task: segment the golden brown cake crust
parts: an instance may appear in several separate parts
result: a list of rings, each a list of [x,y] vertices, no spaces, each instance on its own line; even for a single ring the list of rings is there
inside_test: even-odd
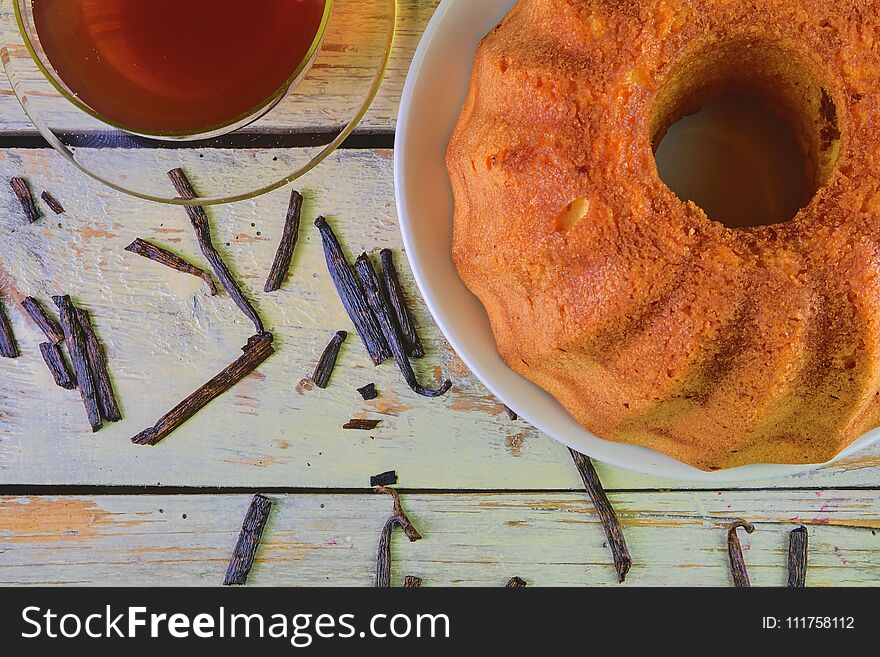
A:
[[[809,463],[826,461],[880,422],[880,190],[877,173],[880,154],[880,5],[873,0],[522,0],[483,42],[476,55],[470,93],[448,148],[447,161],[455,197],[454,258],[462,279],[486,307],[501,355],[511,367],[550,392],[588,429],[602,438],[652,447],[698,468],[712,470],[752,463]],[[651,146],[679,113],[704,100],[699,89],[744,84],[794,121],[802,148],[813,165],[815,196],[793,220],[771,226],[731,229],[709,219],[695,204],[682,202],[659,180]]]

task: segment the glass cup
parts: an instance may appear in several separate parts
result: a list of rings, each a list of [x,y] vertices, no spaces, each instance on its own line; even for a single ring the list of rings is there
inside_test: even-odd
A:
[[[44,76],[61,95],[81,111],[108,125],[137,136],[172,140],[195,141],[215,138],[244,128],[262,117],[268,112],[307,75],[319,51],[331,13],[332,0],[323,0],[323,13],[317,31],[302,60],[298,63],[290,77],[268,97],[241,116],[220,125],[212,127],[203,132],[191,133],[145,132],[109,119],[98,111],[88,106],[67,84],[54,66],[43,47],[36,24],[32,0],[14,0],[14,7],[19,29],[29,53]]]
[[[59,153],[85,173],[115,189],[147,200],[184,205],[211,205],[247,199],[277,189],[302,176],[326,158],[357,128],[377,94],[389,62],[398,12],[397,0],[325,0],[324,14],[314,41],[292,75],[274,94],[245,115],[201,134],[147,134],[118,125],[86,105],[65,83],[44,52],[34,21],[32,0],[13,0],[20,41],[7,44],[0,52],[3,68],[21,105],[38,131]],[[167,177],[167,170],[183,167],[193,181],[198,197],[191,200],[178,199]]]

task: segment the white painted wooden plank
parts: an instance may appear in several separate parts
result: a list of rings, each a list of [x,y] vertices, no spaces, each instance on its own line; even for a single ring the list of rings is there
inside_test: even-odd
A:
[[[730,586],[725,524],[738,515],[757,523],[756,533],[741,537],[751,579],[754,586],[785,585],[788,533],[801,521],[809,530],[808,586],[849,585],[876,586],[880,580],[880,492],[855,490],[834,492],[812,491],[622,493],[613,495],[634,561],[627,585]],[[250,496],[202,496],[33,497],[0,499],[0,584],[193,585],[220,584]],[[426,586],[455,585],[501,586],[514,574],[534,585],[615,586],[616,579],[602,529],[584,494],[488,494],[404,494],[404,507],[425,539],[411,544],[399,533],[395,535],[393,582],[398,583],[406,573],[424,577]],[[273,509],[250,581],[254,585],[372,585],[379,530],[390,512],[390,497],[370,494],[272,495]]]
[[[456,382],[453,392],[438,401],[412,395],[391,363],[373,369],[355,334],[346,344],[329,390],[311,390],[301,383],[334,331],[351,326],[336,296],[311,219],[319,212],[330,216],[351,254],[382,247],[401,248],[394,210],[390,152],[340,151],[301,182],[307,199],[301,236],[290,278],[280,293],[257,295],[257,302],[277,336],[279,353],[236,389],[155,448],[134,447],[128,440],[233,359],[252,330],[226,294],[208,298],[199,279],[172,271],[122,250],[137,236],[168,245],[206,268],[183,210],[140,201],[112,192],[76,172],[50,149],[0,151],[0,179],[26,174],[37,192],[47,187],[69,210],[27,226],[8,185],[0,183],[0,291],[8,299],[68,292],[91,310],[107,351],[126,420],[91,435],[77,394],[54,387],[37,349],[43,336],[12,307],[13,324],[25,353],[18,361],[0,360],[0,484],[212,485],[362,487],[373,473],[397,468],[405,486],[424,488],[579,489],[581,484],[564,448],[521,421],[510,421],[502,407],[456,358],[420,303],[413,306],[431,352],[419,368],[427,381],[446,373]],[[261,291],[281,230],[289,192],[281,191],[253,201],[211,210],[218,244],[250,291]],[[880,447],[816,473],[747,486],[823,487],[876,486],[880,476]],[[682,487],[676,483],[599,466],[608,488]],[[213,175],[197,151],[156,152],[151,170],[160,175],[169,168],[168,158],[185,157],[197,183]],[[344,431],[340,428],[351,415],[383,419],[375,432]],[[355,388],[374,381],[382,393],[375,402],[362,402]],[[414,301],[417,294],[401,251],[397,262]],[[244,161],[260,152],[226,152],[223,156]]]
[[[318,130],[326,125],[326,108],[352,105],[352,89],[361,89],[374,73],[369,67],[372,59],[365,62],[353,58],[346,44],[346,35],[363,33],[362,25],[368,20],[364,7],[369,4],[353,0],[337,3],[337,15],[346,17],[344,25],[328,36],[324,50],[312,75],[314,87],[322,90],[307,104],[285,104],[258,124],[259,129],[271,130],[279,126],[286,128],[294,125]],[[423,31],[440,0],[401,0],[394,49],[387,74],[379,94],[360,126],[360,131],[389,131],[394,129],[401,92],[413,54]],[[36,134],[35,130],[20,106],[6,78],[0,70],[0,134]],[[7,44],[17,44],[8,51],[14,58],[30,58],[18,33],[10,1],[4,0],[0,4],[0,48]],[[43,80],[35,66],[18,67],[26,71],[23,77],[28,88],[35,88],[40,93],[56,95],[51,86]],[[62,125],[71,130],[92,126],[73,113],[53,114],[55,125]]]

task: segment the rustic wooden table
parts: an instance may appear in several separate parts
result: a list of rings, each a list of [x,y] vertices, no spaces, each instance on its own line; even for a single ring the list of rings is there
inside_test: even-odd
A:
[[[249,583],[259,585],[371,585],[379,531],[390,510],[390,498],[370,493],[369,475],[396,469],[405,504],[425,540],[410,544],[395,535],[395,582],[405,574],[422,575],[426,585],[501,585],[515,574],[535,585],[617,585],[602,529],[565,448],[521,421],[514,421],[455,356],[421,305],[416,316],[430,349],[422,377],[448,372],[456,386],[440,401],[411,395],[392,365],[373,369],[357,339],[348,341],[330,389],[321,391],[302,383],[334,330],[351,327],[327,274],[317,234],[305,220],[289,283],[278,294],[254,294],[277,337],[279,354],[157,448],[136,447],[128,440],[223,366],[250,335],[248,326],[226,294],[208,298],[198,282],[123,251],[136,236],[167,244],[206,267],[183,211],[118,195],[79,173],[39,140],[6,83],[0,84],[0,179],[22,174],[63,201],[68,214],[27,225],[7,183],[0,184],[0,288],[22,347],[23,357],[0,363],[0,584],[219,585],[252,493],[266,492],[276,503]],[[721,489],[698,488],[597,465],[625,529],[634,561],[627,585],[730,585],[724,525],[737,515],[757,523],[757,532],[742,539],[754,585],[781,585],[785,583],[788,531],[802,522],[808,527],[810,543],[808,586],[876,584],[880,579],[880,446],[812,474]],[[398,102],[410,59],[438,0],[403,0],[392,67],[378,98],[354,141],[296,184],[306,196],[305,218],[324,213],[334,221],[350,251],[401,247],[394,207],[391,150]],[[91,310],[106,347],[126,420],[91,435],[78,396],[53,386],[37,349],[42,336],[18,312],[16,300],[29,293],[43,298],[65,291]],[[217,242],[248,290],[260,291],[279,236],[289,191],[283,190],[258,199],[211,211]],[[354,416],[383,420],[373,432],[344,431],[341,425]],[[374,380],[383,395],[364,403],[354,389]],[[13,29],[7,0],[0,10],[0,37]],[[404,282],[415,300],[415,286],[401,257]],[[227,157],[253,158],[253,151],[232,151]]]

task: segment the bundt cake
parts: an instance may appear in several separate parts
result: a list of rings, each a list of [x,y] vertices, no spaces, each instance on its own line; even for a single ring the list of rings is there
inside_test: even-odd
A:
[[[880,425],[880,92],[880,6],[873,0],[521,0],[484,40],[476,53],[470,91],[448,149],[447,160],[455,201],[453,257],[461,277],[486,307],[501,355],[512,368],[553,394],[580,423],[601,438],[651,447],[705,471],[753,463],[810,463],[827,461],[862,434]],[[659,178],[653,151],[672,122],[730,93],[756,98],[790,125],[807,165],[809,196],[794,219],[771,225],[733,229],[714,221],[693,203],[680,200]]]

